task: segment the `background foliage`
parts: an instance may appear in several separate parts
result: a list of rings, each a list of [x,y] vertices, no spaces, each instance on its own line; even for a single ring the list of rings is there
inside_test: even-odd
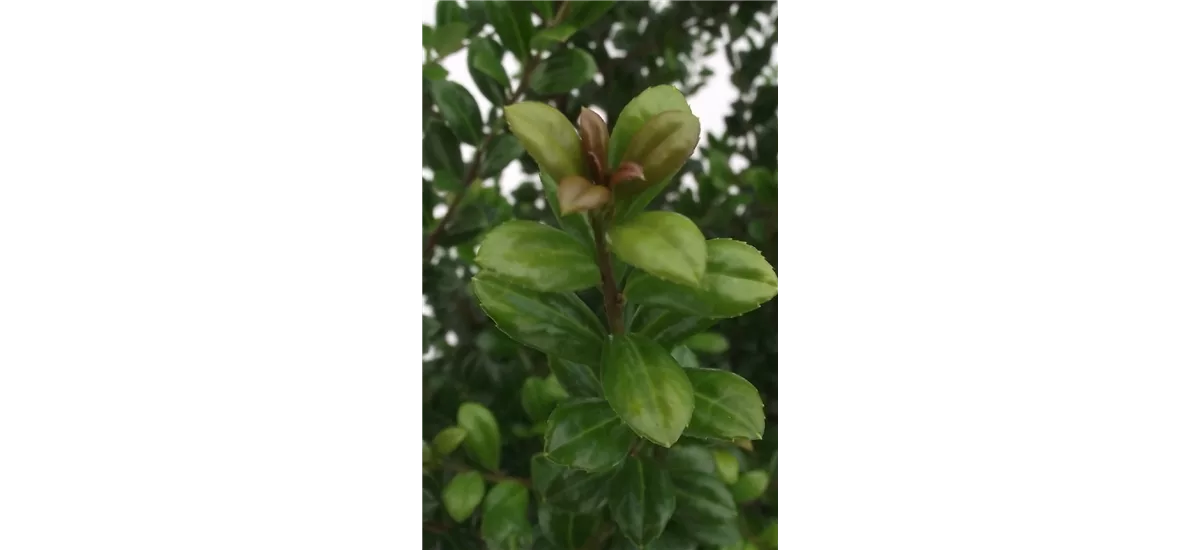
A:
[[[537,167],[503,126],[498,108],[514,99],[512,90],[522,90],[521,100],[543,101],[560,109],[574,122],[584,105],[604,111],[611,131],[617,115],[634,96],[652,85],[671,84],[690,97],[711,81],[713,72],[703,64],[712,55],[724,56],[732,68],[731,83],[739,92],[719,136],[707,132],[699,150],[649,208],[677,211],[693,219],[708,238],[728,237],[750,243],[778,268],[776,227],[777,97],[775,46],[777,14],[775,2],[570,2],[564,9],[563,2],[438,2],[436,25],[424,27],[423,109],[424,162],[422,215],[426,248],[423,290],[429,309],[424,318],[423,437],[428,442],[459,422],[459,407],[468,401],[484,405],[495,415],[503,442],[498,473],[486,474],[488,484],[507,479],[527,484],[531,476],[531,456],[541,451],[546,404],[537,402],[545,393],[526,390],[528,379],[550,375],[546,356],[512,341],[494,327],[467,292],[478,243],[488,229],[513,218],[555,223],[537,177]],[[766,407],[767,429],[761,442],[718,447],[738,462],[741,471],[764,470],[771,479],[765,494],[741,508],[741,543],[716,545],[683,538],[675,548],[771,548],[775,508],[777,300],[746,315],[722,321],[688,343],[699,366],[732,370],[758,387]],[[478,517],[455,522],[440,496],[457,471],[471,469],[469,459],[446,460],[425,474],[425,548],[485,548]],[[478,104],[468,91],[452,83],[438,61],[464,49],[472,79],[489,102]],[[509,74],[498,60],[533,46],[552,52],[531,71]],[[500,191],[499,174],[511,163],[520,163],[524,178],[511,195]],[[624,548],[620,535],[586,541],[593,548]],[[599,292],[582,296],[597,312],[602,310]],[[564,41],[555,34],[565,27],[578,29]],[[555,548],[540,534],[535,547]],[[702,128],[713,124],[701,115]],[[446,106],[458,113],[447,117]]]

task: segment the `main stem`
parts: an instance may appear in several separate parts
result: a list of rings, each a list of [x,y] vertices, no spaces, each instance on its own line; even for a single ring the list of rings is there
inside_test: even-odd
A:
[[[615,335],[619,335],[625,332],[623,321],[623,300],[617,287],[606,239],[606,213],[600,213],[591,217],[595,241],[596,261],[600,271],[604,298],[604,306],[610,332]]]

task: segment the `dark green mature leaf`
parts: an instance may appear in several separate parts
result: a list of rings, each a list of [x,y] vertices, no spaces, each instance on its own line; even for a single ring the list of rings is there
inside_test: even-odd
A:
[[[683,341],[689,336],[709,328],[716,323],[716,319],[691,316],[671,310],[643,306],[636,315],[631,326],[633,331],[666,346],[673,346]]]
[[[510,134],[504,133],[493,139],[485,152],[479,177],[485,179],[498,175],[513,161],[517,159],[524,153],[524,149],[516,138]]]
[[[555,14],[554,2],[550,0],[535,0],[531,2],[538,15],[545,21],[551,21]]]
[[[574,294],[556,293],[541,293],[523,288],[482,270],[472,281],[472,289],[482,308],[502,332],[511,338],[550,355],[585,364],[597,364],[602,348],[604,328],[592,310]]]
[[[546,457],[559,464],[573,468],[588,471],[601,471],[611,469],[622,461],[629,451],[635,439],[635,435],[621,420],[604,399],[588,399],[561,404],[550,415],[545,440]]]
[[[729,489],[716,477],[710,474],[695,472],[671,471],[671,480],[676,492],[678,503],[677,509],[680,517],[690,519],[689,525],[703,523],[708,520],[731,519],[737,517],[737,509]]]
[[[599,377],[594,369],[589,366],[554,357],[549,357],[548,365],[550,370],[562,386],[571,396],[584,398],[593,397],[603,397],[602,387]]]
[[[490,470],[498,470],[501,445],[500,434],[496,420],[491,411],[482,405],[472,402],[462,403],[458,410],[457,425],[466,431],[464,445],[469,456]]]
[[[698,288],[705,279],[707,248],[703,234],[689,218],[678,213],[665,211],[653,211],[643,213],[613,227],[609,233],[613,252],[623,261],[663,280],[663,284],[685,285]]]
[[[423,65],[422,74],[423,74],[423,78],[431,80],[442,80],[448,77],[448,71],[435,62],[430,62]]]
[[[685,369],[694,391],[694,411],[685,433],[693,437],[728,440],[739,439],[761,440],[765,425],[764,406],[758,391],[752,384],[733,372],[711,369]]]
[[[562,229],[586,245],[593,246],[593,235],[590,222],[586,216],[581,214],[571,214],[564,217],[560,215],[557,193],[557,183],[543,172],[540,177],[545,194],[545,201]]]
[[[694,401],[691,385],[684,371],[665,349],[656,343],[637,334],[613,335],[604,346],[603,359],[603,385],[605,398],[613,409],[634,432],[660,446],[670,447],[677,441],[691,418]]]
[[[744,473],[730,489],[735,502],[742,503],[752,501],[759,498],[763,495],[770,481],[767,472],[760,470],[753,470]]]
[[[448,0],[441,0],[436,3],[435,14],[435,21],[438,26],[456,22],[465,22],[467,19],[465,11],[456,1]]]
[[[489,1],[484,3],[484,8],[489,19],[505,48],[514,53],[520,61],[524,61],[529,57],[530,43],[533,33],[530,6],[527,2],[511,1]]]
[[[603,523],[601,515],[593,514],[579,514],[560,510],[551,506],[540,506],[538,512],[538,518],[539,526],[544,536],[552,542],[556,548],[564,550],[578,550],[583,548]]]
[[[596,286],[600,283],[600,273],[595,261],[593,252],[563,231],[532,221],[514,220],[499,226],[488,233],[481,245],[475,260],[479,266],[510,282],[538,292],[568,292]]]
[[[742,538],[736,518],[727,518],[725,519],[711,519],[686,523],[686,532],[689,537],[705,545],[717,547],[736,544],[740,542]]]
[[[445,170],[457,179],[461,181],[465,174],[465,168],[460,147],[460,142],[450,129],[438,122],[432,122],[424,135],[423,150],[427,158],[427,162],[433,170]]]
[[[579,30],[571,24],[561,24],[554,27],[541,30],[532,38],[532,47],[541,50],[547,50],[565,41]]]
[[[674,86],[664,85],[646,89],[627,104],[618,117],[609,142],[609,164],[611,168],[616,168],[624,156],[626,149],[633,137],[649,119],[658,114],[666,111],[679,110],[691,113],[691,109],[682,93]]]
[[[446,486],[443,491],[442,498],[446,511],[456,523],[460,523],[470,516],[483,499],[485,491],[484,479],[480,473],[476,471],[458,473]]]
[[[545,503],[566,511],[584,514],[598,512],[607,502],[607,488],[617,469],[593,473],[566,467],[555,463],[543,454],[533,456],[531,464],[532,487],[542,498]]]
[[[666,462],[667,468],[673,471],[692,472],[710,475],[714,474],[716,470],[715,461],[713,456],[709,449],[698,445],[677,445],[668,451]]]
[[[434,29],[431,37],[430,37],[432,49],[438,54],[439,58],[443,58],[456,51],[462,48],[469,30],[468,24],[460,22],[454,22],[443,25],[439,25]]]
[[[684,344],[693,350],[698,352],[710,354],[721,354],[726,352],[729,348],[729,342],[722,334],[714,332],[704,332],[695,334],[685,340]]]
[[[445,456],[449,455],[457,449],[467,437],[467,431],[459,426],[451,426],[444,429],[436,435],[433,441],[435,448],[440,455]]]
[[[619,539],[608,550],[697,550],[697,543],[691,540],[678,529],[674,530],[669,528],[658,538],[644,546],[639,546],[621,535],[613,537]]]
[[[468,48],[467,57],[468,72],[479,90],[493,105],[503,105],[511,86],[511,81],[502,64],[504,50],[500,44],[489,38],[480,38],[473,41]]]
[[[567,13],[564,18],[564,22],[570,23],[576,27],[582,29],[587,27],[602,17],[608,10],[612,8],[615,2],[611,1],[577,1],[575,2],[570,2],[567,7]]]
[[[669,477],[656,463],[635,457],[627,460],[615,477],[610,488],[609,509],[612,519],[628,539],[639,545],[645,545],[659,537],[663,532],[676,507],[676,496]]]
[[[439,504],[439,500],[434,492],[427,488],[423,488],[423,501],[422,506],[423,520],[428,521],[431,519]]]
[[[730,239],[712,239],[707,242],[707,264],[700,288],[693,288],[663,280],[644,273],[633,273],[622,292],[630,302],[666,308],[697,317],[724,318],[735,317],[756,309],[777,294],[778,282],[773,269],[756,249],[748,244]]]
[[[580,49],[569,49],[557,52],[539,65],[532,75],[530,83],[533,90],[541,94],[549,95],[569,92],[591,81],[597,70],[596,63],[590,54]]]
[[[492,487],[483,504],[481,534],[484,539],[505,548],[526,548],[532,544],[532,528],[527,517],[529,501],[529,490],[516,481],[505,480]]]
[[[431,83],[431,92],[435,102],[450,128],[457,137],[464,142],[473,145],[479,144],[483,138],[483,123],[480,110],[474,98],[466,88],[456,82],[445,80],[440,80]]]
[[[533,422],[544,422],[553,411],[561,400],[565,400],[568,396],[558,384],[542,378],[532,377],[526,379],[521,391],[521,400],[522,406]]]

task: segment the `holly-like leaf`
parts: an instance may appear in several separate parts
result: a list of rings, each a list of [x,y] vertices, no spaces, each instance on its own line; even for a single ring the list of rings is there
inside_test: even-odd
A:
[[[690,420],[694,404],[691,385],[684,371],[665,349],[654,342],[636,334],[613,335],[604,346],[603,361],[603,386],[605,398],[616,413],[638,435],[660,446],[670,447],[677,441]]]
[[[474,98],[466,88],[455,82],[447,80],[439,80],[432,83],[431,92],[435,102],[450,128],[457,137],[464,142],[473,145],[479,144],[483,137],[483,123],[480,110]]]
[[[663,532],[676,507],[676,495],[668,475],[654,462],[635,457],[628,459],[614,478],[610,488],[609,507],[610,515],[626,537],[637,545],[645,545],[657,539]]]
[[[601,354],[605,329],[591,309],[577,295],[566,293],[542,293],[524,288],[486,271],[482,271],[472,279],[472,290],[482,308],[502,332],[511,338],[550,355],[585,364],[596,365]]]
[[[459,426],[451,426],[444,429],[436,435],[433,441],[434,446],[439,454],[443,456],[449,455],[455,451],[467,437],[467,431]]]
[[[760,470],[753,470],[744,473],[730,489],[732,495],[735,502],[740,503],[752,501],[762,496],[765,492],[769,483],[769,477],[766,471]]]
[[[728,485],[732,485],[738,480],[739,472],[739,464],[737,458],[727,451],[716,449],[712,453],[717,472],[722,481]]]
[[[737,509],[729,489],[716,476],[695,472],[672,471],[671,478],[678,501],[677,509],[681,517],[690,519],[692,523],[703,523],[708,520],[731,519],[737,517]]]
[[[457,417],[457,423],[466,433],[464,445],[469,456],[485,467],[494,471],[499,469],[499,460],[501,444],[499,429],[495,418],[489,409],[480,404],[472,402],[467,402],[459,406]]]
[[[685,433],[692,437],[727,440],[742,439],[761,440],[765,425],[764,405],[758,391],[751,383],[733,372],[713,369],[684,369],[692,385],[694,394],[694,411]]]
[[[531,474],[534,491],[541,495],[544,502],[562,510],[584,514],[594,513],[607,504],[607,488],[617,469],[592,473],[556,464],[543,454],[534,455],[531,464]]]
[[[545,440],[545,450],[547,458],[559,464],[586,471],[599,471],[611,469],[624,459],[635,439],[635,435],[620,419],[604,399],[588,399],[561,404],[550,414]]]
[[[776,296],[778,289],[778,281],[773,269],[755,248],[745,243],[730,239],[714,239],[707,241],[707,265],[698,288],[673,283],[647,273],[634,273],[629,279],[623,291],[628,302],[665,308],[696,317],[722,318],[736,317],[758,308],[762,304]]]
[[[561,510],[551,506],[539,506],[538,517],[539,526],[544,536],[552,542],[556,548],[564,550],[581,550],[602,525],[601,516],[596,514],[580,514]]]
[[[467,52],[467,61],[468,71],[480,92],[494,105],[503,105],[511,86],[511,81],[502,64],[504,50],[500,44],[489,38],[480,38],[472,41]]]
[[[489,232],[481,244],[475,260],[479,266],[492,272],[499,277],[528,289],[540,292],[568,292],[596,286],[600,283],[600,274],[593,252],[564,232],[543,224],[526,220],[514,220],[503,224]]]
[[[489,21],[495,29],[504,47],[515,54],[519,60],[524,61],[528,59],[530,50],[530,43],[533,33],[530,6],[527,2],[511,1],[488,1],[483,3]]]
[[[480,473],[476,471],[458,473],[444,488],[442,498],[446,511],[456,523],[460,523],[470,516],[483,499],[485,491],[484,479]]]
[[[480,534],[486,540],[504,548],[526,548],[532,544],[532,527],[528,520],[529,490],[516,481],[504,480],[492,487],[484,501]]]
[[[554,357],[550,357],[548,362],[550,370],[561,385],[571,396],[584,398],[595,397],[602,397],[602,386],[599,378],[595,370],[589,366]]]
[[[659,279],[664,283],[699,288],[704,280],[706,272],[707,247],[703,234],[689,218],[678,213],[666,211],[644,212],[613,227],[609,233],[613,252],[623,261]]]
[[[581,49],[576,48],[558,51],[538,66],[531,77],[530,84],[534,91],[544,95],[567,93],[580,87],[592,81],[597,71],[597,67],[592,55]]]

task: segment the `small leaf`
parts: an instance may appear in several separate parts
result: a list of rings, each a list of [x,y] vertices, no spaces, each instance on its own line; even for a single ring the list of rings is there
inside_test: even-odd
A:
[[[492,140],[484,155],[480,172],[479,179],[486,179],[499,175],[511,162],[517,159],[524,153],[524,149],[516,138],[510,134],[504,133]]]
[[[474,98],[466,88],[456,82],[445,80],[432,82],[431,92],[435,102],[450,128],[459,139],[466,143],[474,145],[480,143],[483,137],[482,128],[483,123],[479,108]]]
[[[468,455],[485,467],[494,471],[499,469],[499,459],[501,446],[499,429],[494,416],[486,407],[477,403],[467,402],[459,406],[457,417],[457,425],[466,431],[466,436],[464,442]]]
[[[764,406],[758,391],[752,384],[733,372],[711,369],[685,369],[694,391],[694,411],[685,433],[693,437],[728,440],[740,438],[760,440],[765,427]]]
[[[513,52],[520,61],[528,60],[530,48],[530,41],[533,34],[533,27],[528,3],[512,1],[489,1],[483,3],[489,21],[495,29],[504,47]]]
[[[433,513],[436,511],[440,501],[438,499],[435,493],[428,488],[423,488],[423,503],[422,505],[423,521],[428,521],[433,517]]]
[[[589,157],[589,167],[594,178],[605,172],[609,134],[608,126],[599,114],[589,108],[582,108],[577,119],[577,127],[581,140],[584,153]]]
[[[482,271],[472,279],[472,290],[482,308],[502,332],[511,338],[550,355],[585,364],[597,364],[602,348],[602,340],[605,329],[591,309],[577,295],[564,293],[541,293],[523,288],[486,271]]]
[[[539,50],[547,50],[555,46],[564,42],[577,32],[578,29],[572,25],[564,23],[554,27],[538,31],[533,37],[531,41],[532,47]]]
[[[715,473],[716,469],[714,457],[708,449],[697,445],[677,445],[668,451],[666,462],[667,468],[673,471],[692,472],[711,475]]]
[[[544,422],[557,405],[557,399],[551,395],[545,379],[534,377],[530,377],[525,380],[520,395],[522,407],[533,422]]]
[[[616,167],[625,155],[626,149],[634,136],[650,118],[666,111],[683,111],[691,113],[691,109],[682,93],[674,87],[667,84],[646,89],[627,104],[618,117],[610,139],[608,163],[612,167]],[[578,4],[591,4],[595,2],[582,2]]]
[[[590,399],[561,404],[550,415],[545,440],[545,450],[547,458],[561,465],[587,471],[599,471],[611,469],[623,460],[635,440],[635,436],[603,399]]]
[[[717,478],[712,475],[695,472],[680,472],[676,471],[671,473],[671,478],[678,500],[678,512],[682,517],[694,520],[693,523],[702,523],[709,520],[731,519],[737,517],[737,509],[729,489]]]
[[[481,244],[475,260],[479,266],[510,282],[538,292],[570,292],[596,286],[600,283],[600,274],[592,252],[576,240],[562,231],[537,222],[525,220],[514,220],[501,225],[489,232]]]
[[[696,317],[722,318],[735,317],[753,310],[777,295],[778,282],[773,269],[753,246],[730,239],[712,239],[707,242],[707,265],[699,288],[687,287],[641,273],[631,275],[623,291],[628,302],[655,306],[670,309]]]
[[[700,367],[697,356],[688,348],[684,346],[676,346],[671,352],[672,357],[684,368],[698,368]]]
[[[442,498],[446,511],[456,523],[460,523],[471,515],[483,499],[485,490],[484,480],[481,474],[476,471],[458,473],[446,486],[443,491]]]
[[[439,454],[443,456],[447,456],[454,452],[465,439],[467,435],[466,429],[456,426],[451,426],[444,429],[436,435],[433,441],[436,449]]]
[[[669,447],[677,441],[691,417],[694,404],[691,386],[684,371],[665,349],[654,342],[636,334],[611,336],[605,346],[603,356],[603,386],[605,398],[616,413],[638,435],[660,446]]]
[[[753,470],[744,473],[741,477],[730,489],[734,500],[738,503],[748,502],[757,499],[763,495],[769,483],[769,476],[764,470]]]
[[[662,280],[664,284],[674,283],[690,287],[700,287],[705,278],[707,249],[703,234],[689,218],[678,213],[666,211],[653,211],[640,214],[612,228],[610,234],[613,252],[622,260]]]
[[[688,111],[676,110],[662,112],[650,118],[630,140],[622,158],[622,163],[634,163],[642,166],[644,174],[644,182],[625,185],[618,189],[619,195],[623,197],[632,196],[660,182],[667,180],[677,172],[693,153],[699,141],[700,133],[700,120]]]
[[[532,544],[532,527],[528,520],[529,490],[516,481],[506,480],[497,484],[489,491],[483,504],[483,509],[480,533],[485,540],[506,548],[510,547],[525,548]]]
[[[726,352],[729,348],[729,343],[727,339],[719,333],[713,332],[706,332],[693,335],[685,340],[685,345],[695,351],[710,354],[721,354]]]
[[[438,25],[434,30],[431,39],[432,43],[432,47],[441,59],[463,47],[469,28],[467,24],[462,22],[454,22],[443,25]]]
[[[467,55],[468,71],[480,92],[494,105],[503,105],[506,101],[506,97],[511,87],[510,79],[502,64],[503,48],[500,44],[491,39],[480,38],[473,41],[468,48]]]
[[[567,550],[578,550],[584,548],[590,539],[602,525],[601,516],[594,514],[579,514],[558,509],[552,506],[540,506],[538,512],[538,522],[544,536],[552,542],[556,548]]]
[[[615,476],[610,488],[609,509],[612,518],[626,537],[639,546],[643,546],[657,539],[663,532],[676,507],[676,496],[669,477],[657,464],[640,458],[629,458]]]
[[[504,116],[512,132],[537,163],[541,170],[558,182],[569,176],[583,174],[582,151],[581,141],[574,127],[562,113],[546,104],[538,102],[523,102],[504,107]]]
[[[429,62],[423,65],[423,78],[431,80],[442,80],[448,77],[448,71],[435,62]]]
[[[674,346],[691,335],[709,328],[717,322],[715,319],[690,316],[672,310],[647,307],[642,307],[638,312],[631,325],[633,332],[640,334],[665,346]]]
[[[545,195],[546,204],[551,210],[561,228],[586,246],[594,246],[593,235],[587,216],[580,216],[562,215],[559,210],[558,187],[557,183],[544,172],[541,172],[540,177]]]
[[[445,170],[457,180],[461,180],[465,174],[465,166],[463,161],[460,143],[451,130],[439,122],[435,122],[430,124],[424,135],[423,151],[426,156],[427,164],[434,170]]]
[[[608,203],[611,195],[608,188],[600,185],[596,185],[580,176],[568,176],[562,180],[558,188],[558,209],[561,215],[565,216],[571,214],[597,209]]]
[[[581,470],[573,469],[554,463],[543,454],[538,454],[531,460],[531,470],[532,484],[535,491],[542,496],[544,502],[562,510],[585,514],[597,512],[607,503],[607,488],[617,469],[601,472],[591,473]]]
[[[581,49],[575,48],[557,52],[538,66],[531,77],[530,84],[533,90],[539,94],[548,95],[567,93],[578,88],[592,81],[597,71],[597,67],[592,55]]]
[[[737,458],[727,451],[718,449],[712,451],[714,461],[718,475],[725,484],[730,485],[734,484],[738,480],[739,470],[739,464]]]
[[[554,357],[549,357],[549,369],[562,386],[571,396],[584,398],[593,397],[602,397],[602,388],[601,383],[594,369],[586,365]]]

